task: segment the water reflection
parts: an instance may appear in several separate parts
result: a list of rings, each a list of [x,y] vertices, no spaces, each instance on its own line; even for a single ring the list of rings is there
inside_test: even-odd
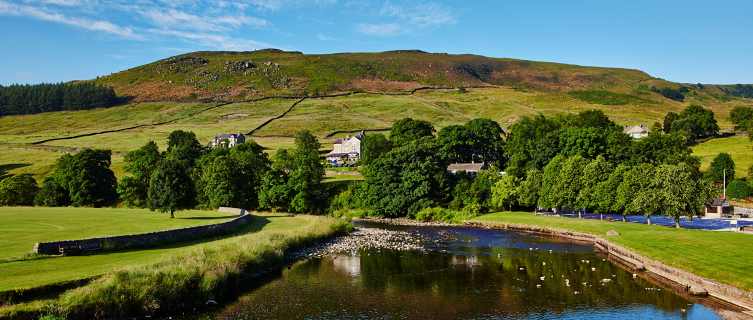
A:
[[[712,310],[692,302],[618,267],[593,251],[592,247],[563,242],[558,239],[503,231],[472,228],[421,228],[416,231],[426,235],[444,234],[449,240],[424,244],[433,250],[429,253],[387,250],[363,250],[355,254],[340,255],[298,262],[280,277],[240,298],[223,310],[191,315],[183,318],[216,319],[637,319],[719,319]]]

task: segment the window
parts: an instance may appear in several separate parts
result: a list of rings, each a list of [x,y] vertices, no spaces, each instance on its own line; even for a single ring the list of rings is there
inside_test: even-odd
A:
[[[352,151],[356,152],[354,151],[356,151],[356,147],[354,145],[352,148]]]

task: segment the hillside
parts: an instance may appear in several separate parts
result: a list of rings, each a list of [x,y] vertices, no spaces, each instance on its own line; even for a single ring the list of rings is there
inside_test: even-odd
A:
[[[684,101],[671,100],[652,90],[662,88],[680,89],[683,85],[651,77],[638,70],[600,68],[465,55],[432,54],[413,51],[320,55],[307,55],[266,50],[251,52],[197,52],[163,60],[91,81],[113,86],[117,94],[132,99],[131,103],[108,108],[0,117],[0,174],[32,173],[38,179],[50,173],[55,159],[61,154],[50,150],[69,151],[86,147],[111,149],[116,155],[123,155],[153,139],[164,151],[167,135],[175,129],[193,131],[204,145],[218,133],[241,132],[248,135],[272,154],[278,149],[293,147],[292,134],[301,129],[311,130],[329,148],[336,137],[363,130],[387,130],[395,120],[407,117],[429,121],[438,129],[481,117],[499,122],[505,130],[522,117],[541,113],[547,116],[600,109],[617,123],[623,125],[648,124],[661,121],[668,112],[679,112],[690,104],[698,104],[713,110],[723,132],[731,130],[732,125],[727,120],[730,110],[737,105],[753,106],[753,100],[723,93],[737,86],[687,85]],[[117,176],[122,174],[122,157],[115,156],[112,161]],[[465,94],[454,87],[468,86]],[[205,99],[211,101],[184,101]]]
[[[636,87],[639,81],[652,78],[645,73],[637,70],[589,67],[562,64],[509,59],[490,58],[476,55],[451,55],[410,50],[375,53],[347,53],[320,55],[312,55],[268,49],[249,52],[195,52],[169,58],[97,79],[96,82],[114,87],[119,95],[129,97],[135,101],[179,101],[203,99],[231,101],[245,100],[276,96],[310,96],[346,92],[408,92],[416,88],[427,86],[507,86],[563,92],[574,90],[627,88]]]

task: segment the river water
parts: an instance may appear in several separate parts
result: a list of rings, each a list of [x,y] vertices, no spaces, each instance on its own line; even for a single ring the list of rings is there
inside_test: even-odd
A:
[[[500,230],[458,227],[413,227],[361,223],[360,227],[374,227],[413,232],[428,240],[422,243],[429,252],[371,249],[298,261],[289,268],[266,278],[264,283],[223,306],[177,316],[173,315],[171,319],[480,319],[718,319],[713,310],[661,287],[610,262],[604,254],[594,253],[594,247],[570,243],[558,238]]]

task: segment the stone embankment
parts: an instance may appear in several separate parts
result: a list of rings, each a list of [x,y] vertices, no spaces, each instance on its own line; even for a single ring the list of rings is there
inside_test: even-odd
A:
[[[590,243],[611,256],[628,263],[638,270],[647,271],[681,285],[692,294],[699,295],[709,295],[736,305],[748,310],[744,313],[751,315],[753,309],[753,292],[749,292],[705,278],[701,277],[680,269],[671,267],[658,261],[646,258],[639,254],[611,242],[598,235],[569,231],[564,229],[509,223],[501,223],[478,221],[464,221],[463,225],[476,227],[495,228],[527,232],[533,232],[562,237],[577,241]]]

